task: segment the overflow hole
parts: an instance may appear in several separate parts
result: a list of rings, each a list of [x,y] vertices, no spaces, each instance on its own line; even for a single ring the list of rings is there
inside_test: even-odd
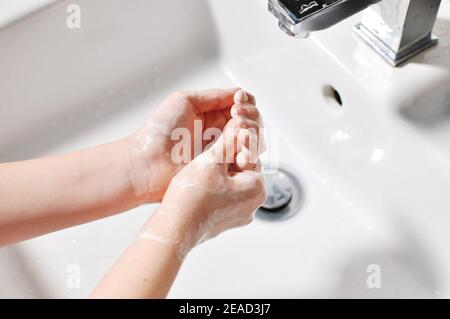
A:
[[[343,101],[341,96],[338,90],[336,90],[333,86],[329,85],[327,85],[323,87],[323,94],[326,100],[331,104],[336,106],[341,107],[343,106]]]

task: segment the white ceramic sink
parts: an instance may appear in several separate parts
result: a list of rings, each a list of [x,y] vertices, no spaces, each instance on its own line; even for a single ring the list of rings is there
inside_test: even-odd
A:
[[[281,166],[297,176],[305,193],[305,206],[294,218],[281,222],[256,221],[249,227],[232,231],[193,250],[184,266],[171,293],[171,297],[244,297],[248,298],[349,297],[450,297],[450,138],[450,3],[444,0],[436,31],[441,39],[440,44],[398,69],[393,69],[351,34],[351,27],[359,20],[356,16],[307,40],[293,40],[283,34],[261,0],[182,0],[165,1],[79,0],[82,10],[82,29],[73,31],[66,28],[66,7],[73,1],[60,1],[0,30],[0,161],[11,161],[74,150],[117,139],[130,133],[141,125],[149,112],[171,91],[215,87],[242,86],[255,94],[267,124],[281,130],[280,154]],[[86,297],[132,239],[155,207],[145,206],[118,216],[63,231],[0,250],[0,297]],[[370,289],[367,284],[371,264],[381,269],[381,289]],[[81,270],[81,286],[77,288],[67,284],[74,265]],[[342,106],[337,103],[331,87],[340,93]]]

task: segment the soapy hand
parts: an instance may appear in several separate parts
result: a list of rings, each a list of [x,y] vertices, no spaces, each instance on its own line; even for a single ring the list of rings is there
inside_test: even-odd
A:
[[[260,169],[259,163],[248,162],[248,158],[257,158],[258,154],[252,154],[246,146],[245,140],[239,139],[239,133],[247,129],[237,126],[243,122],[241,118],[237,117],[230,120],[227,126],[236,127],[238,130],[227,130],[213,146],[194,160],[175,176],[168,187],[161,205],[141,232],[138,239],[151,240],[176,247],[176,254],[182,259],[196,245],[208,239],[212,238],[229,229],[249,224],[253,220],[256,209],[262,205],[266,197],[264,182]],[[228,163],[223,160],[230,153],[235,160],[245,149],[249,156],[242,156],[243,160],[240,164]],[[250,143],[254,143],[254,134],[250,139]]]
[[[259,113],[255,106],[255,98],[250,94],[237,88],[222,90],[210,90],[191,92],[179,92],[171,94],[151,115],[144,126],[126,140],[127,150],[129,161],[129,174],[136,198],[139,203],[160,202],[171,180],[187,163],[180,163],[173,160],[171,152],[177,141],[172,140],[172,134],[176,129],[183,128],[187,129],[191,135],[191,159],[196,158],[194,142],[200,140],[202,148],[213,141],[203,141],[203,135],[206,130],[216,127],[220,132],[227,126],[238,128],[253,128],[257,130],[261,124]],[[244,147],[238,157],[237,167],[242,169],[255,167],[248,158],[250,154]],[[201,128],[200,132],[194,129],[195,123],[201,121]],[[242,137],[242,144],[248,143],[248,138]]]
[[[137,162],[130,161],[138,173],[141,167],[149,176],[139,179],[140,175],[129,174],[131,178],[142,182],[136,185],[137,192],[146,196],[155,196],[150,189],[159,183],[165,186],[158,189],[157,196],[164,196],[160,207],[156,210],[124,254],[93,293],[91,297],[102,298],[161,298],[166,297],[186,255],[198,244],[229,229],[245,225],[252,221],[256,210],[267,198],[258,160],[259,153],[264,149],[259,129],[262,124],[253,96],[241,90],[232,89],[223,91],[217,90],[173,95],[154,113],[145,126],[130,139],[131,154]],[[188,164],[177,164],[171,158],[170,154],[175,145],[170,136],[170,131],[181,127],[186,128],[193,134],[195,130],[193,121],[201,120],[205,130],[212,128],[220,129],[215,142]],[[204,146],[210,142],[207,138]],[[158,152],[166,155],[158,156]]]

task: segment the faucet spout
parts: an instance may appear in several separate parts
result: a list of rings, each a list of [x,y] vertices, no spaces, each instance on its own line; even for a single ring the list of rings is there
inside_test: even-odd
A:
[[[437,39],[432,34],[432,30],[435,24],[441,0],[314,0],[269,0],[269,9],[279,21],[280,28],[286,33],[291,36],[302,38],[312,32],[326,29],[355,14],[364,10],[362,21],[353,30],[371,47],[393,66],[397,66],[424,50],[437,43]]]

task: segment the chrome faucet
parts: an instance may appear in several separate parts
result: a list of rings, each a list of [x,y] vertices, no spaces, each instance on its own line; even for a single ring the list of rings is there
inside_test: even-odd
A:
[[[312,32],[326,29],[363,10],[362,22],[355,26],[354,32],[393,66],[398,66],[412,57],[437,43],[438,39],[432,35],[432,30],[435,24],[441,0],[269,0],[269,10],[278,18],[280,28],[291,37],[306,38]]]

